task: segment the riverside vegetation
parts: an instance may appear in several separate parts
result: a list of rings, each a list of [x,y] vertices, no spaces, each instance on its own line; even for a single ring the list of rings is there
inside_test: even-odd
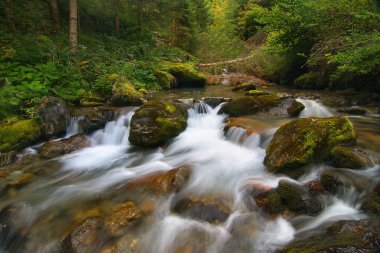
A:
[[[202,252],[373,252],[380,249],[380,148],[379,116],[380,90],[380,3],[376,0],[303,1],[299,0],[143,0],[68,0],[5,0],[0,6],[0,82],[0,252],[55,252],[59,253],[100,252],[122,253],[127,252],[189,253]],[[223,61],[248,56],[248,60],[237,64],[199,69],[198,63]]]

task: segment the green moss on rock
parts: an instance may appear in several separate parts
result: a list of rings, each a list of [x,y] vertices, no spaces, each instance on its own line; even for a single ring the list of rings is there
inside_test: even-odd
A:
[[[245,95],[250,96],[257,96],[268,95],[272,93],[265,91],[254,90],[250,90],[246,92]]]
[[[294,117],[300,116],[299,115],[305,108],[305,106],[301,103],[295,100],[287,110],[287,111],[289,115],[289,116]]]
[[[316,162],[323,162],[327,159],[332,148],[338,145],[343,145],[350,146],[356,144],[356,134],[351,123],[347,117],[333,117],[324,119],[314,118],[296,119],[281,127],[275,134],[271,142],[267,148],[267,154],[265,160],[265,164],[271,172],[280,173],[288,173],[297,168]]]
[[[205,87],[206,83],[206,77],[201,73],[197,70],[195,65],[191,63],[180,63],[166,62],[162,62],[161,67],[162,71],[169,73],[175,80],[175,85],[173,86],[180,87],[189,87],[196,88]],[[162,80],[169,80],[169,76],[161,76],[165,78]]]
[[[8,125],[2,125],[0,128],[0,152],[8,152],[14,150],[20,150],[36,142],[41,139],[42,135],[41,127],[36,120],[20,120]]]
[[[129,140],[132,144],[147,147],[155,147],[164,143],[169,139],[178,135],[187,127],[187,112],[185,108],[178,104],[168,102],[151,100],[147,102],[136,111],[132,118]]]
[[[281,102],[281,98],[275,94],[271,94],[267,95],[248,97],[244,97],[232,100],[232,101],[224,105],[221,109],[221,111],[228,114],[232,116],[236,116],[251,115],[268,110],[279,105]]]
[[[256,85],[254,84],[240,84],[242,85],[238,85],[233,88],[232,91],[236,91],[243,90],[245,91],[256,90]]]
[[[340,146],[336,146],[338,147],[334,147],[331,151],[330,158],[333,166],[339,168],[359,169],[368,167],[372,165],[372,164],[368,157],[346,147]]]
[[[169,72],[161,70],[155,70],[155,72],[154,74],[158,83],[162,89],[167,90],[165,89],[170,89],[175,80],[174,79],[174,78]]]
[[[115,84],[112,91],[113,95],[111,99],[111,103],[116,106],[138,106],[143,104],[144,102],[143,98],[143,94],[135,90],[133,86],[129,81],[124,78],[119,78],[119,79]]]

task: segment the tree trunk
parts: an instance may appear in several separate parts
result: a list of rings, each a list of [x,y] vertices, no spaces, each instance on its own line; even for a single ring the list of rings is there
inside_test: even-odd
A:
[[[115,27],[115,31],[116,33],[120,33],[120,0],[115,0],[115,24],[114,22]]]
[[[60,18],[59,13],[57,0],[51,0],[50,3],[50,10],[52,18],[55,24],[57,32],[58,31],[60,31]]]
[[[12,33],[16,31],[15,22],[14,24],[13,9],[13,4],[12,0],[6,0],[6,20],[9,32]]]
[[[77,52],[78,44],[78,4],[77,0],[70,0],[70,41],[71,53],[75,53]]]

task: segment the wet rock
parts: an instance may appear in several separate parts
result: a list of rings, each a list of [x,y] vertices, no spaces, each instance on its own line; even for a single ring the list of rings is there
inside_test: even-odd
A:
[[[214,108],[221,104],[225,102],[230,102],[231,100],[230,98],[218,97],[205,97],[201,98],[201,100],[202,101],[210,106]]]
[[[100,218],[93,217],[87,219],[73,229],[71,233],[69,234],[61,241],[60,250],[61,253],[77,253],[92,252],[96,252],[101,246],[103,242],[102,237],[102,233],[105,233],[102,230],[102,222]]]
[[[14,151],[9,151],[11,152],[4,153],[0,153],[0,167],[2,167],[8,165],[12,163],[16,160],[16,155],[18,154]]]
[[[367,178],[358,174],[352,172],[348,170],[338,169],[334,169],[332,170],[326,170],[321,173],[320,177],[320,181],[324,188],[328,191],[334,194],[338,193],[342,190],[347,189],[354,189],[359,192],[363,191],[369,186],[374,183]]]
[[[245,91],[256,90],[256,88],[257,88],[255,84],[249,83],[247,84],[243,84],[235,86],[232,90],[233,91],[238,91],[243,90]]]
[[[62,99],[54,97],[48,97],[41,102],[37,110],[37,114],[41,122],[42,126],[42,131],[45,138],[57,137],[66,133],[66,124],[69,117],[69,113],[68,108],[66,102]]]
[[[181,166],[183,167],[176,168],[166,172],[161,172],[145,176],[141,178],[135,179],[127,183],[126,187],[131,188],[140,188],[144,189],[149,190],[155,193],[162,194],[175,193],[180,191],[187,183],[190,178],[191,174],[191,168],[186,166]]]
[[[356,144],[356,134],[351,123],[347,117],[334,117],[325,119],[315,118],[296,119],[281,127],[275,134],[271,142],[266,150],[265,164],[270,172],[290,174],[293,173],[298,169],[306,165],[317,162],[322,162],[328,159],[329,153],[331,149],[338,145],[345,145],[350,146]]]
[[[132,84],[127,80],[122,78],[123,79],[118,80],[113,87],[112,93],[111,104],[115,106],[139,106],[143,104],[144,102],[143,96],[140,92],[136,91]]]
[[[178,99],[175,101],[182,105],[186,108],[188,109],[193,107],[194,106],[194,102],[195,102],[193,98],[188,98],[190,99]]]
[[[295,117],[299,116],[299,115],[305,108],[305,106],[301,103],[295,100],[294,100],[290,107],[287,110],[288,113],[290,117]]]
[[[267,91],[254,90],[250,90],[246,92],[245,95],[248,96],[257,96],[268,95],[272,93]]]
[[[311,233],[300,235],[301,238],[297,238],[283,249],[278,252],[282,253],[303,252],[308,253],[319,252],[328,253],[332,252],[345,253],[371,253],[378,249],[380,245],[380,225],[378,220],[362,220],[360,221],[338,221],[329,226],[327,229],[321,232]]]
[[[6,179],[8,181],[8,185],[14,186],[18,186],[26,184],[31,182],[35,176],[31,173],[24,173],[23,171],[17,170],[19,171],[15,171],[9,174]]]
[[[2,209],[0,213],[0,242],[1,248],[6,250],[6,252],[24,252],[25,248],[25,245],[27,241],[27,236],[24,227],[28,225],[21,221],[20,213],[23,206],[19,204],[13,204]]]
[[[293,183],[289,181],[281,180],[278,186],[278,193],[280,197],[282,202],[292,211],[297,213],[301,213],[313,216],[317,215],[318,213],[322,211],[323,207],[322,203],[315,197],[310,193],[306,187]]]
[[[360,153],[352,149],[345,147],[341,146],[337,146],[331,149],[330,158],[333,166],[339,168],[359,169],[363,168],[367,168],[373,166],[373,165],[371,161],[364,153]]]
[[[225,126],[224,131],[227,132],[230,128],[235,127],[237,127],[242,128],[246,130],[248,135],[255,133],[262,134],[266,131],[274,127],[268,123],[259,120],[246,117],[240,117],[234,118],[230,117],[226,120],[228,120],[228,122]]]
[[[229,207],[226,203],[226,199],[213,197],[200,197],[193,196],[189,197],[185,197],[174,203],[172,207],[172,211],[186,217],[199,220],[217,224],[225,221],[229,216],[231,211]]]
[[[380,217],[380,183],[378,183],[372,191],[365,196],[364,197],[361,201],[361,210],[365,211],[367,214],[375,216]]]
[[[249,96],[235,99],[228,103],[222,106],[221,112],[234,116],[252,115],[269,110],[270,109],[277,106],[281,103],[281,98],[274,94],[269,94],[271,95],[253,96],[254,97]]]
[[[122,235],[125,231],[134,226],[141,220],[142,216],[140,209],[136,206],[134,202],[128,201],[129,202],[122,203],[118,205],[113,207],[109,210],[108,214],[105,218],[104,224],[106,228],[112,236]]]
[[[187,110],[181,105],[169,102],[157,101],[152,100],[146,103],[137,110],[136,111],[131,120],[129,141],[135,145],[145,147],[157,147],[166,142],[170,139],[178,135],[187,128]]]
[[[83,135],[77,135],[70,137],[70,138],[57,141],[51,141],[46,143],[39,149],[38,153],[40,157],[45,158],[53,158],[70,153],[83,148],[90,146],[91,143],[87,136]]]
[[[263,191],[258,193],[258,192],[253,193],[252,195],[256,203],[256,205],[263,209],[266,212],[273,214],[279,214],[283,212],[284,208],[283,203],[282,205],[281,197],[277,190],[278,189],[269,189],[271,190]]]
[[[33,120],[21,120],[13,122],[8,124],[0,125],[0,152],[7,153],[13,151],[18,151],[31,145],[35,143],[41,139],[42,135],[41,127],[37,121]]]
[[[174,84],[170,85],[173,87],[182,88],[186,87],[197,88],[205,87],[206,83],[206,78],[203,74],[199,72],[193,64],[189,63],[180,63],[168,62],[164,62],[161,67],[163,71],[170,73],[170,75],[175,79]]]
[[[80,119],[78,123],[80,128],[82,129],[84,133],[88,134],[99,129],[100,129],[104,128],[106,124],[114,119],[114,111],[111,109],[104,107],[89,107],[85,108],[77,108],[73,110],[72,115],[74,117],[80,117]]]
[[[368,112],[366,110],[361,108],[355,107],[348,107],[350,108],[345,108],[337,110],[340,114],[341,113],[353,115],[364,115]]]
[[[309,182],[305,185],[308,187],[310,193],[313,194],[317,194],[325,192],[325,189],[323,185],[320,181],[321,180],[314,180]]]

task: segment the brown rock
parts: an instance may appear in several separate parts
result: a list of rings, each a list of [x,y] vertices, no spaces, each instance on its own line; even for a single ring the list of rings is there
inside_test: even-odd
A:
[[[76,135],[66,139],[58,141],[53,141],[45,143],[40,149],[38,153],[40,157],[45,158],[52,158],[73,152],[74,151],[87,147],[90,145],[90,141],[87,136],[83,135]]]
[[[112,207],[109,211],[107,216],[106,216],[104,221],[105,227],[113,236],[118,235],[130,227],[134,226],[141,218],[142,214],[139,208],[135,204],[134,202],[128,201],[129,202],[122,203],[116,206]]]

